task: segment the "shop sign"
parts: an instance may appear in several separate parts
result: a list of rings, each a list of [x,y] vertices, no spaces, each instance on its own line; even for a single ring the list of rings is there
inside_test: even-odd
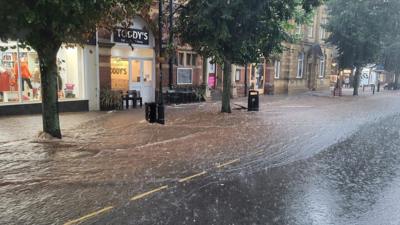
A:
[[[147,31],[137,29],[127,28],[129,29],[121,28],[116,28],[113,34],[114,42],[141,45],[149,45],[149,32]]]

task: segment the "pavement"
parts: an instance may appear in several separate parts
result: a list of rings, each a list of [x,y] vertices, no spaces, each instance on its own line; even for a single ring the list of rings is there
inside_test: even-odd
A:
[[[166,126],[146,124],[143,110],[106,113],[95,112],[90,113],[62,114],[61,119],[65,138],[61,141],[41,142],[34,137],[40,129],[40,116],[0,118],[0,203],[0,224],[373,224],[373,212],[386,213],[385,206],[392,201],[390,215],[396,225],[400,222],[394,215],[400,209],[390,197],[397,197],[395,190],[398,183],[397,155],[399,134],[396,129],[400,111],[399,92],[383,92],[373,96],[366,93],[359,97],[348,96],[335,98],[323,93],[311,93],[295,96],[262,96],[260,112],[253,113],[237,110],[228,115],[219,113],[220,104],[216,102],[168,107],[166,112],[167,122]],[[386,196],[376,194],[373,203],[368,200],[372,193],[390,193]],[[365,179],[358,183],[355,175],[362,172]],[[370,167],[378,171],[372,174],[362,169]],[[236,104],[244,104],[245,99],[237,99]],[[363,216],[365,223],[356,223]],[[371,185],[382,179],[378,186]],[[357,211],[357,206],[364,210]],[[344,214],[348,219],[342,219]]]

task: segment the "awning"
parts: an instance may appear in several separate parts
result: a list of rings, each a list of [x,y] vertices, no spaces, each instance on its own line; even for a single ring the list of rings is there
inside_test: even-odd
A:
[[[308,49],[307,55],[314,55],[319,57],[323,57],[324,55],[324,54],[320,45],[318,44],[313,44],[309,50]]]

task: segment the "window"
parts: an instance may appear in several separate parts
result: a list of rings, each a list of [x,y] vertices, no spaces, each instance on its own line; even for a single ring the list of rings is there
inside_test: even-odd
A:
[[[195,54],[187,53],[186,56],[186,66],[196,66],[197,56],[197,54]]]
[[[185,66],[187,67],[196,66],[197,62],[197,54],[193,53],[189,53],[179,52],[178,55],[178,66]]]
[[[9,41],[7,42],[0,42],[0,103],[21,102],[41,102],[41,79],[38,55],[31,47],[17,47],[17,41]],[[57,75],[58,93],[58,97],[60,100],[78,98],[82,92],[80,83],[82,74],[79,58],[80,60],[82,57],[82,49],[79,47],[72,47],[63,45],[60,49],[57,55],[58,77]]]
[[[129,88],[129,62],[127,59],[123,59],[116,57],[112,57],[111,60],[111,86],[113,90],[120,90],[127,91]],[[131,69],[132,71],[132,82],[140,82],[140,61],[134,60],[136,61],[132,61]]]
[[[193,82],[193,69],[191,68],[178,68],[177,71],[177,84],[192,84]]]
[[[281,64],[280,60],[275,60],[274,66],[275,70],[274,68],[275,74],[275,79],[279,79],[280,77]]]
[[[298,23],[296,29],[296,33],[297,35],[301,35],[302,31],[302,24]]]
[[[184,66],[184,53],[178,53],[178,65],[180,66]]]
[[[240,81],[241,75],[241,70],[239,69],[237,69],[235,75],[235,79],[236,81]]]
[[[303,77],[304,69],[304,53],[299,53],[298,58],[297,74],[296,78],[297,76],[297,78],[301,78]]]
[[[309,38],[313,38],[314,36],[314,23],[310,25],[309,24],[307,31],[308,29],[308,36]]]
[[[327,21],[325,20],[327,19],[322,19],[321,22],[320,35],[320,39],[323,40],[326,38],[326,31],[324,27],[325,26]]]
[[[325,76],[325,66],[326,68],[325,56],[321,56],[319,66],[319,77],[321,78]]]

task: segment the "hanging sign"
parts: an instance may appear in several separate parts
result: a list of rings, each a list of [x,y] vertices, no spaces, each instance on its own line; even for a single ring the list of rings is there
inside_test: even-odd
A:
[[[114,42],[141,45],[149,45],[149,32],[147,31],[137,29],[127,28],[129,29],[124,28],[120,28],[116,27],[113,33]]]

